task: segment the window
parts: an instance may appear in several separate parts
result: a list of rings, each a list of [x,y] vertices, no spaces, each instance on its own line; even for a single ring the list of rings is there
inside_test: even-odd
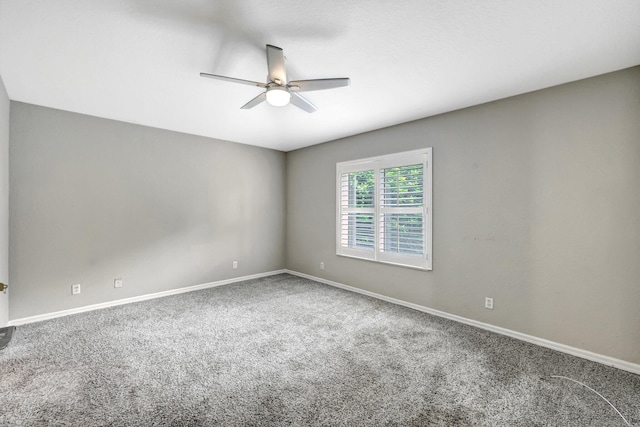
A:
[[[432,162],[431,147],[425,149],[372,158],[337,163],[337,254],[347,256],[394,264],[431,270],[431,216]]]

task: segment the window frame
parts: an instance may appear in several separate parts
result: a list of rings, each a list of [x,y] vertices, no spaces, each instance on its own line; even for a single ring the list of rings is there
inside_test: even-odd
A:
[[[336,255],[361,259],[388,264],[425,270],[432,270],[432,146],[427,148],[349,161],[340,162],[336,163]],[[381,189],[380,176],[383,169],[413,165],[422,163],[423,169],[423,201],[420,213],[422,214],[423,252],[421,257],[382,251],[380,243],[381,214],[388,212],[403,214],[417,211],[417,208],[387,207],[381,206]],[[341,243],[342,239],[342,217],[344,213],[366,212],[373,212],[374,224],[374,246],[372,251],[351,247],[343,247]],[[342,175],[346,173],[360,172],[374,170],[374,208],[342,207]]]

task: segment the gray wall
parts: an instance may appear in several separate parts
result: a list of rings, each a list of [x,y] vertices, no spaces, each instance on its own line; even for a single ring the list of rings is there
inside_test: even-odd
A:
[[[287,268],[410,302],[640,364],[640,142],[640,67],[626,70],[287,153]],[[434,148],[434,198],[433,271],[428,272],[335,256],[335,168],[337,162],[430,146]],[[496,299],[493,312],[483,308],[485,295]],[[327,269],[319,270],[319,262],[324,261]]]
[[[9,235],[9,137],[10,109],[10,102],[1,77],[0,78],[0,282],[7,284],[9,279],[8,266],[9,253],[8,255]],[[8,320],[8,290],[6,294],[0,292],[0,327],[5,326]]]
[[[10,319],[18,318],[284,268],[285,184],[285,153],[103,119],[15,102],[11,102],[10,175]],[[71,296],[71,284],[82,284],[82,294]],[[124,288],[114,289],[113,278],[123,278]],[[232,270],[232,260],[239,260],[239,269]]]
[[[640,363],[640,262],[640,67],[610,74],[284,154],[267,150],[12,102],[10,134],[10,267],[12,319],[287,267],[291,269],[635,363]],[[434,271],[427,272],[335,256],[335,162],[419,148],[434,146]],[[6,151],[9,108],[7,96],[0,92],[0,161],[5,164],[0,179],[4,193],[0,199],[0,275],[4,270],[2,223],[6,220]],[[495,297],[495,311],[483,309],[483,296]],[[81,282],[82,295],[71,296],[70,286]],[[114,277],[124,278],[123,289],[113,289]],[[234,259],[240,262],[238,271],[230,268]]]

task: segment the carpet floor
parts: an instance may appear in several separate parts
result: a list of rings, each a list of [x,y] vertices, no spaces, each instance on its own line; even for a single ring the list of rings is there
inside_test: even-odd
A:
[[[553,375],[568,377],[584,383],[608,399],[632,425],[640,424],[640,376],[427,314],[290,275],[284,274],[219,287],[64,317],[18,327],[9,346],[0,352],[0,425],[5,426],[214,426],[623,426],[628,424],[600,397],[580,384]]]

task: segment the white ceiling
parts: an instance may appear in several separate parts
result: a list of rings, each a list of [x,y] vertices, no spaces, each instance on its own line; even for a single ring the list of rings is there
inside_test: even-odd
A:
[[[640,0],[325,0],[321,1],[299,0],[0,0],[0,72],[11,99],[90,115],[286,151],[640,64]],[[351,77],[351,87],[304,94],[320,111],[310,114],[291,106],[273,107],[265,103],[247,111],[239,108],[260,92],[260,88],[201,78],[200,71],[259,81],[266,80],[265,43],[283,47],[290,79]]]

